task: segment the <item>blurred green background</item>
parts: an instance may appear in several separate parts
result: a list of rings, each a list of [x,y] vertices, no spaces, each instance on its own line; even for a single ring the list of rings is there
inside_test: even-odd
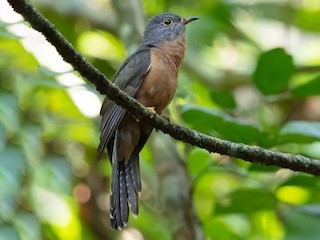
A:
[[[155,132],[141,154],[143,190],[141,196],[141,211],[138,219],[130,218],[129,226],[122,232],[110,231],[108,213],[110,165],[106,155],[100,163],[95,160],[99,137],[99,110],[103,97],[66,64],[61,59],[50,45],[9,7],[6,1],[0,1],[0,236],[0,240],[75,239],[120,239],[129,240],[156,239],[271,240],[320,239],[320,205],[319,180],[309,175],[271,166],[267,167],[215,154],[174,140],[160,132]],[[184,16],[199,16],[200,20],[187,26],[188,49],[179,77],[179,87],[175,98],[169,107],[172,121],[223,139],[298,154],[320,159],[320,2],[316,0],[250,0],[175,1],[145,0],[141,1],[93,0],[31,0],[32,4],[92,63],[111,79],[120,64],[139,44],[146,20],[156,14],[169,11]]]

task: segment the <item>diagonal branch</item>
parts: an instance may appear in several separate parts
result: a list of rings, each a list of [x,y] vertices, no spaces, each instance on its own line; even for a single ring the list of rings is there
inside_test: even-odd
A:
[[[66,41],[63,37],[48,20],[43,17],[35,8],[24,0],[8,0],[9,3],[17,13],[21,14],[31,25],[34,29],[42,33],[50,43],[54,46],[65,61],[69,63],[84,77],[94,84],[99,92],[106,95],[111,99],[137,117],[142,121],[151,123],[155,128],[167,133],[176,139],[205,149],[211,152],[215,152],[233,157],[240,158],[247,161],[267,165],[272,165],[312,174],[315,175],[320,175],[320,161],[312,159],[299,155],[287,154],[275,151],[267,150],[260,147],[230,142],[212,137],[177,124],[170,123],[158,115],[154,115],[134,99],[130,97],[109,81],[106,77],[87,61],[83,57],[80,53],[75,50],[70,43]]]

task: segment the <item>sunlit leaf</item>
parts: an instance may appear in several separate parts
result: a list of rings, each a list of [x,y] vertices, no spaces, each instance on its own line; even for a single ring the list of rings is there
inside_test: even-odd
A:
[[[59,195],[47,190],[37,187],[33,188],[33,200],[35,209],[37,213],[41,220],[53,225],[60,226],[65,226],[69,224],[71,220],[72,216],[71,210],[67,202]]]
[[[312,80],[293,89],[292,91],[292,95],[295,97],[305,97],[315,95],[320,95],[320,75]]]
[[[296,23],[297,26],[306,31],[316,32],[320,31],[320,27],[318,23],[319,23],[320,19],[320,13],[319,9],[315,8],[316,9],[309,8],[311,9],[305,8],[301,8],[303,9],[300,9],[295,17]]]
[[[193,197],[193,199],[195,207],[197,214],[201,220],[205,220],[212,216],[213,213],[216,200],[214,194],[211,189],[214,182],[214,176],[209,174],[207,174],[202,177],[196,184],[194,188]]]
[[[303,204],[307,203],[310,199],[310,192],[306,188],[295,186],[290,186],[286,185],[288,186],[283,186],[278,189],[277,190],[276,194],[279,200],[280,200],[283,202],[289,203],[292,204]]]
[[[30,53],[26,51],[20,42],[15,40],[1,39],[0,37],[0,53],[5,54],[6,56],[11,58],[11,66],[14,67],[15,73],[22,72],[30,73],[36,71],[37,67],[38,67],[38,63],[34,56]]]
[[[78,44],[81,51],[88,55],[107,60],[117,60],[117,61],[121,60],[125,57],[125,53],[123,45],[119,41],[116,37],[109,33],[85,32],[80,35],[78,39]]]

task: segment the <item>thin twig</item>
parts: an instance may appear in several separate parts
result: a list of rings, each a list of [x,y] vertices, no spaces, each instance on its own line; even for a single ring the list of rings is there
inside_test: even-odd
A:
[[[84,59],[82,55],[75,50],[70,43],[66,41],[63,37],[48,20],[43,17],[35,8],[24,0],[8,0],[9,3],[17,13],[21,14],[31,25],[34,29],[42,33],[50,43],[54,46],[65,61],[69,63],[84,77],[94,84],[99,92],[106,95],[111,99],[137,117],[142,121],[149,122],[156,128],[170,135],[174,138],[210,151],[256,163],[267,165],[272,165],[312,174],[315,175],[320,175],[320,161],[312,159],[299,155],[287,154],[275,151],[267,150],[260,147],[230,142],[212,137],[174,123],[170,123],[158,115],[154,116],[153,114],[132,98],[123,92],[113,84],[100,72],[88,62]]]

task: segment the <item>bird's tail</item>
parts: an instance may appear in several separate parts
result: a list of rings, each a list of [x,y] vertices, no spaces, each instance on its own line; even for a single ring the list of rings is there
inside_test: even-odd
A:
[[[138,195],[141,191],[141,183],[140,176],[139,159],[138,154],[132,155],[127,163],[124,162],[124,160],[118,159],[118,143],[119,145],[118,131],[116,131],[115,136],[113,143],[112,153],[111,157],[112,161],[112,166],[111,183],[110,190],[111,194],[110,199],[110,213],[111,227],[114,229],[120,229],[126,226],[129,218],[129,209],[128,204],[133,215],[137,216],[139,211],[138,206]]]

